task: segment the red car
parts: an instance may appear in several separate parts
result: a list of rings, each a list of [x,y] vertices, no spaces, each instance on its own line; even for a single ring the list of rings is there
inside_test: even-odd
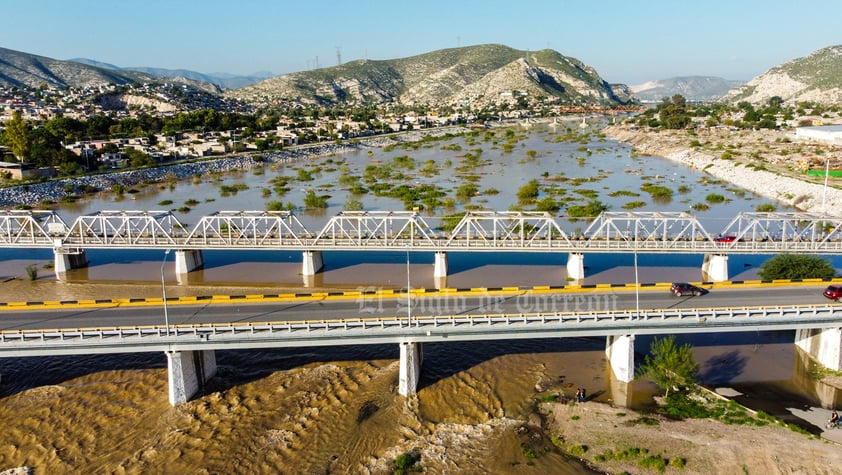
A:
[[[735,241],[736,240],[736,236],[730,235],[726,235],[728,236],[719,236],[715,238],[714,239],[715,242],[722,243],[730,243]]]
[[[837,301],[842,297],[842,285],[830,285],[823,291],[823,295],[827,298]]]

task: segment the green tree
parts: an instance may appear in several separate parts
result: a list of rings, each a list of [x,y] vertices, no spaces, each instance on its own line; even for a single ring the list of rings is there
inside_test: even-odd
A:
[[[669,98],[664,98],[662,102],[658,107],[659,121],[662,127],[670,129],[680,129],[685,127],[690,124],[691,118],[686,106],[686,100],[681,94],[677,94]]]
[[[21,112],[17,110],[13,113],[12,119],[6,124],[5,141],[9,146],[13,154],[22,162],[29,158],[29,154],[31,146],[30,131],[30,127],[23,118]]]
[[[759,277],[764,280],[785,279],[797,279],[820,278],[825,279],[835,277],[836,272],[829,260],[817,256],[790,254],[781,254],[771,258],[763,263],[758,273]]]
[[[687,388],[696,383],[695,375],[699,368],[699,364],[693,361],[692,354],[692,347],[689,343],[678,347],[674,334],[664,338],[655,338],[650,347],[650,354],[645,357],[644,364],[639,367],[637,372],[639,377],[647,378],[653,380],[658,387],[665,391],[665,397],[669,396],[670,390],[679,391]]]

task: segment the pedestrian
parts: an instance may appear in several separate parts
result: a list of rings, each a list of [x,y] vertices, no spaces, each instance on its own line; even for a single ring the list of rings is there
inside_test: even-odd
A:
[[[576,397],[576,402],[582,402],[582,391],[584,391],[580,388],[577,388]]]
[[[581,391],[581,402],[585,402],[587,399],[586,392],[585,388],[582,388]]]

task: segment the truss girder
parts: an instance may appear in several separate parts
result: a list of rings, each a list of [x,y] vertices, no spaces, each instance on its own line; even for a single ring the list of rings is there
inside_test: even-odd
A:
[[[680,248],[686,248],[688,242],[713,242],[711,235],[694,216],[684,212],[603,212],[584,232],[585,240],[589,242],[606,241],[617,241],[625,243],[633,243],[622,247],[641,248],[657,247],[661,249]]]
[[[312,242],[314,246],[343,246],[360,247],[364,246],[381,247],[409,246],[414,247],[419,245],[432,247],[436,245],[437,236],[433,229],[417,212],[407,211],[342,211],[337,216],[333,216]]]
[[[738,215],[725,227],[721,234],[725,236],[734,237],[733,242],[756,242],[775,241],[783,244],[792,243],[823,243],[830,242],[837,243],[842,241],[842,218],[832,217],[809,213],[767,212],[745,212]]]
[[[169,211],[102,211],[95,213],[78,217],[70,227],[61,243],[81,247],[91,246],[96,247],[115,246],[138,247],[158,247],[175,246],[178,237],[186,234],[186,230],[183,224]]]
[[[45,210],[0,210],[0,244],[7,245],[45,245],[52,244],[55,238],[64,236],[67,231],[67,226],[60,216],[53,211]]]
[[[447,242],[449,246],[460,247],[481,247],[504,248],[508,247],[529,248],[545,248],[549,247],[572,246],[569,238],[552,215],[548,212],[526,211],[473,211],[465,214],[450,234]]]
[[[70,226],[54,211],[0,210],[0,247],[35,247],[61,249],[103,248],[248,249],[400,249],[410,247],[419,250],[445,251],[461,249],[515,251],[522,250],[576,252],[630,252],[634,250],[653,253],[758,253],[802,252],[825,254],[842,254],[842,218],[806,213],[740,213],[718,235],[708,232],[694,216],[681,212],[606,212],[595,218],[583,233],[570,237],[561,227],[560,220],[545,212],[472,211],[466,214],[448,235],[440,235],[416,212],[394,211],[345,211],[335,216],[314,236],[293,214],[285,211],[222,211],[204,217],[189,231],[170,211],[102,211],[77,218]]]
[[[313,236],[293,213],[286,211],[220,211],[208,216],[203,217],[190,232],[183,244],[188,247],[226,247],[267,248],[285,246],[304,246],[304,240]]]

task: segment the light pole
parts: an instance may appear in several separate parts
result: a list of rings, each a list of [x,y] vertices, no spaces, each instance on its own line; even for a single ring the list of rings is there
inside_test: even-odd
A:
[[[638,265],[637,240],[635,235],[634,256],[634,263],[635,285],[635,298],[636,304],[635,311],[635,320],[639,319],[639,288]]]
[[[169,329],[168,312],[166,290],[164,274],[164,267],[168,256],[170,252],[170,249],[166,249],[161,265],[160,271],[161,275],[162,297],[163,305],[163,309],[165,325],[165,332],[168,337],[170,332]]]
[[[829,162],[830,158],[828,157],[826,160],[826,169],[824,185],[822,199],[822,214],[826,214],[826,209],[825,205],[827,189],[828,184],[829,172]]]
[[[411,294],[410,273],[409,244],[407,244],[406,253],[406,263],[407,285],[407,311],[408,317],[407,319],[410,327],[412,323],[411,316]]]

